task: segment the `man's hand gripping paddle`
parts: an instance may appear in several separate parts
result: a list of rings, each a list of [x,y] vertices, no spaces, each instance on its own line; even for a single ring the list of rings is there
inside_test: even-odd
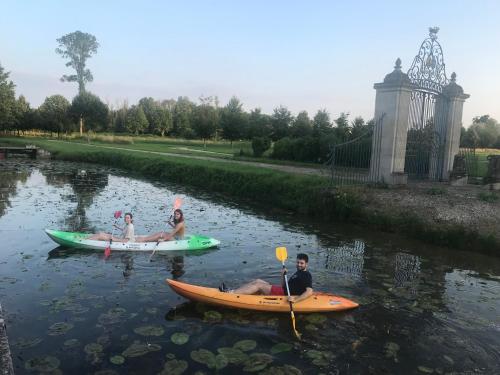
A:
[[[276,257],[282,264],[283,269],[285,269],[285,261],[287,258],[287,251],[286,247],[277,247],[276,250]],[[294,314],[292,302],[289,301],[290,309],[292,324],[293,329],[296,336],[299,340],[301,339],[301,335],[296,329],[295,317]],[[290,293],[288,283],[286,272],[283,274],[286,287],[288,297],[290,297]]]

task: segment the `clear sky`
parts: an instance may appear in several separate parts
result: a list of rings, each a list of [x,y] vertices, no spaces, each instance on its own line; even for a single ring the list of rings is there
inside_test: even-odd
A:
[[[457,81],[471,97],[464,106],[464,125],[468,126],[473,116],[488,114],[500,120],[500,74],[497,67],[500,63],[500,1],[400,1],[249,1],[126,1],[72,1],[0,0],[0,62],[17,85],[16,94],[24,94],[33,106],[38,106],[47,95],[62,94],[71,99],[77,92],[77,83],[60,83],[61,75],[72,73],[60,56],[55,53],[56,39],[65,34],[78,30],[95,35],[100,45],[99,52],[87,62],[95,81],[86,87],[113,106],[127,99],[131,105],[144,96],[165,99],[186,96],[195,101],[201,96],[217,95],[223,106],[233,94],[240,98],[246,110],[259,107],[267,113],[280,104],[285,105],[295,114],[306,109],[312,117],[318,109],[325,108],[335,117],[342,111],[368,118],[373,116],[375,91],[372,86],[392,70],[396,58],[401,57],[404,71],[408,69],[422,41],[428,36],[428,26],[439,26],[438,40],[443,47],[447,76],[456,71]]]

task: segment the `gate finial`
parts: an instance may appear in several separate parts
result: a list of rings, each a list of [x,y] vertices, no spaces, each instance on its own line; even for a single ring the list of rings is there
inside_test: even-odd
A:
[[[429,35],[432,40],[436,40],[437,38],[437,34],[439,30],[439,27],[429,27]]]
[[[402,66],[401,68],[401,63],[402,63],[400,58],[398,57],[395,62],[395,64],[394,69],[399,70],[401,70]]]

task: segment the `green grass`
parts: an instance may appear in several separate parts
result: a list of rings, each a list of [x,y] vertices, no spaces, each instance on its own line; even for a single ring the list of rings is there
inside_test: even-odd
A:
[[[493,192],[480,192],[478,195],[478,199],[482,201],[491,203],[498,202],[500,199],[500,194]]]

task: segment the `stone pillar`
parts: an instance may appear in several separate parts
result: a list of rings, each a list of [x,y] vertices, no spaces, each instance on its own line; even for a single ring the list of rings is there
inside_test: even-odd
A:
[[[389,184],[407,184],[407,176],[404,172],[406,147],[409,109],[413,85],[407,75],[401,71],[401,60],[398,58],[393,72],[387,75],[382,83],[378,83],[373,86],[376,90],[375,113],[375,120],[376,122],[372,144],[372,153],[370,169],[370,174],[372,181],[383,182]],[[383,116],[382,121],[378,125],[378,120]]]
[[[442,94],[446,103],[445,114],[445,119],[443,161],[441,173],[441,180],[448,181],[453,168],[454,157],[458,154],[459,150],[462,122],[462,117],[463,105],[465,101],[470,95],[464,93],[463,88],[456,83],[456,74],[452,73],[450,83],[444,87],[443,86]]]

